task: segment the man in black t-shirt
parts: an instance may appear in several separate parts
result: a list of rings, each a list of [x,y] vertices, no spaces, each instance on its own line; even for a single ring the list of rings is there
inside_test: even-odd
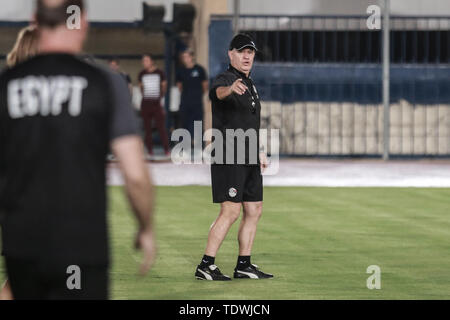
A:
[[[251,263],[251,253],[258,223],[262,213],[263,188],[261,172],[267,167],[267,160],[264,151],[259,145],[260,114],[261,108],[258,92],[250,76],[256,50],[256,45],[248,35],[238,33],[231,42],[228,53],[230,64],[227,70],[217,76],[212,85],[210,92],[210,97],[212,101],[213,129],[222,133],[222,144],[214,140],[215,147],[212,156],[211,175],[213,202],[222,204],[219,215],[211,227],[204,255],[194,274],[198,279],[211,280],[231,280],[231,278],[223,274],[215,264],[215,257],[231,225],[238,219],[242,207],[243,215],[238,234],[239,248],[239,254],[233,277],[238,279],[245,278],[260,279],[273,277],[273,275],[263,272],[255,265]],[[221,147],[223,151],[223,157],[216,153]]]
[[[111,58],[108,63],[109,67],[114,71],[119,73],[123,78],[126,82],[130,91],[131,96],[132,94],[132,84],[131,77],[125,72],[121,69],[119,59],[114,57],[115,58]]]
[[[194,136],[194,121],[203,121],[203,95],[208,92],[208,84],[206,72],[204,68],[198,64],[194,63],[193,51],[187,50],[181,54],[181,59],[183,66],[177,71],[176,82],[177,86],[181,92],[180,111],[183,128],[188,130],[190,132],[192,139]]]
[[[106,299],[108,295],[108,279],[109,251],[106,212],[105,157],[110,147],[119,161],[126,184],[127,192],[139,224],[136,246],[142,249],[145,257],[140,271],[144,273],[149,269],[154,259],[155,249],[152,223],[153,201],[150,176],[144,160],[143,145],[139,138],[126,84],[120,76],[108,70],[87,63],[75,57],[81,50],[87,33],[88,23],[82,0],[37,0],[36,19],[40,32],[39,55],[4,72],[0,78],[0,209],[4,214],[2,221],[2,243],[7,273],[15,299]],[[67,8],[76,4],[81,10],[81,28],[73,30],[66,28]]]

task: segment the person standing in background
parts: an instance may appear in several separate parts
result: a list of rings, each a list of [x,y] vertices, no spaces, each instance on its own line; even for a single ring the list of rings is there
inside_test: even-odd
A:
[[[181,93],[180,113],[181,115],[182,126],[189,131],[192,137],[194,137],[194,121],[203,121],[203,100],[204,94],[208,92],[208,86],[207,75],[205,69],[194,61],[194,53],[189,49],[180,54],[180,56],[183,67],[178,70],[176,81],[177,86]]]
[[[165,112],[161,103],[161,99],[165,96],[167,89],[167,82],[163,71],[161,70],[155,65],[151,54],[144,54],[142,58],[142,64],[144,69],[139,73],[138,79],[142,94],[141,111],[145,129],[145,142],[149,155],[153,157],[152,122],[154,121],[160,136],[160,139],[166,156],[170,155],[167,131],[165,124]]]
[[[132,87],[132,82],[130,77],[129,74],[128,74],[121,69],[120,65],[120,61],[118,58],[114,57],[113,58],[109,60],[109,66],[113,71],[117,72],[123,77],[127,84],[131,95],[133,94]]]

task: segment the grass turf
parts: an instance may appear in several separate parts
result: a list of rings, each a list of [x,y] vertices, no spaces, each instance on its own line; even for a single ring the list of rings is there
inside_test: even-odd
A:
[[[332,188],[266,187],[263,217],[259,225],[251,262],[261,265],[262,269],[275,275],[273,280],[236,280],[220,283],[195,280],[193,275],[204,249],[209,228],[218,213],[218,205],[212,204],[210,187],[186,187],[158,187],[156,224],[159,252],[155,266],[145,278],[137,275],[140,254],[132,249],[135,225],[122,189],[118,187],[110,187],[110,218],[113,264],[111,271],[111,298],[116,299],[450,299],[450,189],[429,188]],[[216,262],[224,273],[231,275],[237,258],[237,222],[231,229],[218,254]],[[369,290],[366,286],[368,265],[378,265],[381,269],[381,290]],[[5,276],[0,263],[0,280]]]

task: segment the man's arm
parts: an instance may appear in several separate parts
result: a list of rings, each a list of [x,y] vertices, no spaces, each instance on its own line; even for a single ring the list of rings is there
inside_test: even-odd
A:
[[[150,174],[144,161],[144,151],[141,139],[137,136],[129,135],[114,139],[111,143],[111,147],[114,154],[118,160],[120,168],[124,178],[126,192],[139,225],[139,229],[136,240],[136,248],[143,250],[144,258],[140,271],[143,275],[150,269],[155,259],[156,252],[153,228],[154,192]]]
[[[201,81],[203,94],[206,94],[209,90],[209,84],[206,71],[202,66],[199,66],[200,72],[200,79]]]
[[[247,87],[242,81],[244,81],[242,79],[238,79],[230,86],[221,86],[216,89],[216,93],[217,97],[220,101],[225,99],[232,94],[235,93],[239,95],[243,95],[248,88]]]
[[[203,94],[206,94],[209,90],[209,85],[207,80],[203,80],[205,81],[202,81],[202,86]]]
[[[109,122],[109,139],[112,151],[119,161],[119,165],[125,181],[125,189],[131,204],[134,213],[138,221],[139,227],[136,239],[136,247],[142,250],[144,255],[144,259],[140,270],[142,274],[146,273],[153,263],[155,256],[155,242],[153,232],[153,205],[154,199],[150,175],[146,167],[144,160],[143,142],[138,135],[138,129],[136,119],[131,104],[131,98],[127,86],[122,76],[108,72],[111,86],[110,91],[111,101]]]
[[[265,146],[262,144],[260,144],[259,152],[259,156],[261,172],[263,173],[265,170],[269,165],[267,157],[267,152],[266,154]]]

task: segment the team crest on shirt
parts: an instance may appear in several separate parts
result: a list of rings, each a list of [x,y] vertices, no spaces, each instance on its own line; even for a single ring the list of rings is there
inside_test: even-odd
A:
[[[237,195],[237,190],[234,188],[230,188],[229,191],[229,196],[233,198]]]
[[[191,74],[192,77],[199,77],[199,73],[198,70],[194,70]]]

